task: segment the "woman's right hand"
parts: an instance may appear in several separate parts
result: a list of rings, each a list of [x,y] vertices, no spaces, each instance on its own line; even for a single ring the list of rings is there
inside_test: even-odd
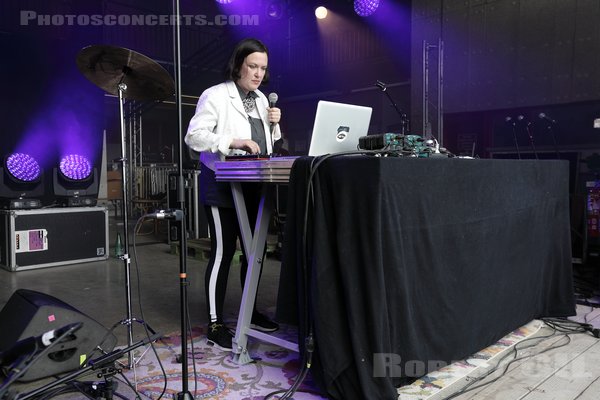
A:
[[[252,140],[248,139],[233,139],[233,140],[230,145],[231,150],[232,149],[236,149],[243,150],[251,154],[257,154],[260,152],[260,148],[258,144]]]

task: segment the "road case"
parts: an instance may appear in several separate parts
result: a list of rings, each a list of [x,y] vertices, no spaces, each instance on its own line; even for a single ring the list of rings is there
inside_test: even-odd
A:
[[[108,212],[106,207],[69,207],[28,210],[0,210],[0,265],[10,271],[16,271],[108,259]]]

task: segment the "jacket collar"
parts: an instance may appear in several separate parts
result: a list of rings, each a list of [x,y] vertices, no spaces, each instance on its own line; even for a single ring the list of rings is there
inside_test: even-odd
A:
[[[242,88],[238,85],[234,83],[238,91],[240,98],[243,99],[249,95],[253,98],[255,99],[258,98],[258,94],[254,91],[249,92],[248,95],[245,94]]]
[[[234,108],[239,112],[245,116],[247,115],[244,109],[242,101],[237,87],[234,82],[230,80],[226,82],[226,86],[230,100]]]

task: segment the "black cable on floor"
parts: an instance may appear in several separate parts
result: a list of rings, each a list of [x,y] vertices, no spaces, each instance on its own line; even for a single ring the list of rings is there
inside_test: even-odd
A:
[[[548,351],[563,347],[567,345],[571,342],[570,334],[582,334],[589,333],[596,337],[600,330],[587,323],[582,323],[564,318],[542,318],[541,320],[553,331],[551,335],[541,336],[526,339],[516,344],[511,352],[509,352],[499,359],[495,367],[481,376],[476,378],[460,390],[445,399],[451,399],[473,390],[487,386],[495,382],[505,375],[508,369],[514,362],[534,357]],[[551,346],[534,354],[517,358],[518,351],[536,346],[549,338],[557,336],[560,332],[567,340],[566,342],[557,346]],[[505,365],[500,375],[487,382],[474,386],[475,383],[480,382],[492,374],[498,371],[498,369],[503,360],[507,358],[511,354],[515,357]],[[542,338],[537,343],[524,347],[517,347],[521,344],[530,341],[536,340]]]
[[[521,357],[517,357],[518,351],[534,347],[548,339],[556,336],[557,331],[553,330],[552,334],[548,335],[525,339],[514,346],[512,350],[501,357],[497,362],[495,366],[484,374],[474,379],[458,391],[445,398],[445,400],[452,399],[466,393],[489,385],[497,381],[505,375],[511,365],[515,362],[524,359],[534,357],[545,352],[566,346],[570,343],[570,337],[566,334],[567,342],[557,346],[552,346],[532,355]],[[497,371],[501,363],[511,355],[515,357],[505,365],[500,375],[487,382],[474,386],[477,383],[482,381]],[[537,342],[527,346],[519,347],[519,345],[528,342],[532,341],[542,339]]]
[[[561,332],[572,333],[589,333],[596,338],[600,338],[600,328],[595,328],[592,324],[579,322],[567,319],[568,318],[542,318],[542,320],[549,326]]]

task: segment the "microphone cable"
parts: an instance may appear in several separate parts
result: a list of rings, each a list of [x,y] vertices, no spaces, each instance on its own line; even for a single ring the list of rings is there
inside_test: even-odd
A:
[[[194,397],[196,397],[198,390],[198,373],[195,361],[196,355],[193,343],[193,333],[189,311],[189,307],[187,307],[186,317],[188,322],[187,327],[188,336],[193,345],[189,346],[192,357],[192,364],[194,379]],[[146,218],[157,219],[180,220],[182,216],[181,210],[175,209],[167,209],[165,210],[158,210],[154,213],[147,214],[141,217],[139,221],[141,221]],[[160,400],[165,395],[168,381],[167,374],[161,361],[154,347],[151,342],[152,349],[158,361],[164,380],[163,389],[157,400]],[[135,237],[134,240],[134,248],[133,252],[136,269],[138,285],[138,299],[140,310],[140,315],[144,318],[142,309],[141,290],[135,245]],[[188,350],[188,344],[182,342],[181,345],[182,352]],[[147,325],[144,323],[144,327],[148,335]],[[178,363],[181,363],[179,355],[176,359]]]
[[[149,328],[145,320],[141,295],[142,289],[140,275],[140,270],[137,256],[136,233],[145,219],[150,216],[147,214],[138,218],[133,231],[133,238],[132,242],[133,246],[132,250],[134,267],[135,267],[137,286],[138,305],[141,318],[140,322],[144,328],[148,341],[151,335]],[[149,341],[149,344],[157,360],[163,376],[163,387],[158,399],[159,400],[163,397],[166,392],[167,386],[167,375],[153,342]],[[134,321],[130,321],[131,324]],[[134,363],[134,369],[135,367],[135,361]]]
[[[142,222],[146,219],[164,219],[178,221],[183,217],[182,211],[177,209],[161,209],[153,213],[149,213],[141,216],[136,223],[133,233],[137,232]],[[147,336],[150,337],[150,333],[147,324],[144,322],[145,318],[143,312],[141,293],[140,271],[139,270],[137,258],[135,234],[134,234],[133,243],[133,256],[136,273],[136,277],[138,288],[138,299],[140,314],[142,321],[140,321],[144,327]],[[188,307],[188,312],[186,317],[188,321],[187,328],[190,340],[192,343],[191,347],[193,373],[194,375],[194,397],[197,393],[198,389],[198,374],[195,362],[195,350],[193,344],[191,321]],[[167,374],[155,348],[152,342],[149,343],[159,364],[164,380],[162,391],[157,400],[159,400],[166,394],[168,380]],[[182,343],[182,352],[188,350],[188,343]],[[187,233],[181,232],[181,236]]]
[[[552,350],[566,346],[571,343],[571,339],[570,334],[580,334],[589,333],[596,338],[600,338],[600,329],[594,328],[591,324],[574,321],[563,318],[540,318],[552,331],[550,334],[527,338],[514,345],[513,349],[501,357],[493,368],[481,375],[468,382],[463,388],[445,398],[451,399],[466,393],[486,386],[497,381],[503,377],[513,363],[525,359],[529,359]],[[561,336],[567,339],[564,343],[556,344],[558,340],[553,344],[531,355],[526,354],[518,357],[518,352],[522,350],[534,347],[549,339],[557,336]],[[487,382],[481,382],[486,378],[490,376],[495,372],[499,370],[501,363],[510,356],[511,354],[514,358],[503,366],[502,372],[496,377]],[[527,342],[532,342],[538,340],[537,342],[523,346],[518,346]]]

